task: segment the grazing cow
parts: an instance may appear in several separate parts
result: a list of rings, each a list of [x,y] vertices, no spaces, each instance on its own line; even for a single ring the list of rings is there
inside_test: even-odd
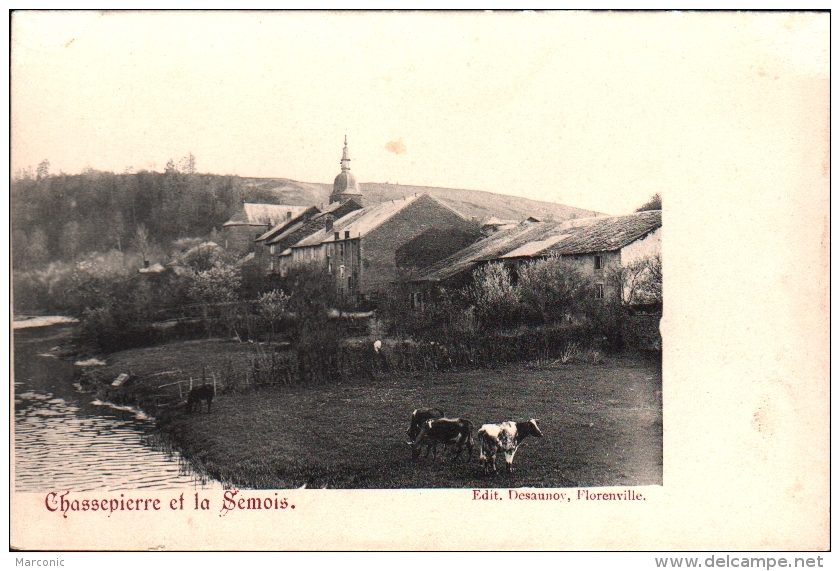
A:
[[[191,413],[195,408],[200,412],[201,410],[201,401],[204,400],[207,404],[207,412],[210,412],[211,405],[215,392],[214,386],[211,384],[202,384],[191,389],[188,395],[187,406],[187,411]]]
[[[473,426],[469,420],[458,418],[439,418],[427,420],[422,426],[420,432],[412,446],[412,454],[414,458],[418,457],[423,445],[427,446],[426,458],[428,457],[429,449],[433,449],[433,458],[436,458],[437,444],[452,445],[456,447],[452,460],[453,462],[458,459],[464,446],[467,446],[469,460],[471,457],[474,445],[474,441],[472,436]]]
[[[496,453],[500,450],[504,451],[508,474],[513,472],[512,464],[516,451],[523,440],[529,436],[542,437],[542,433],[538,426],[538,419],[530,419],[529,421],[519,422],[510,421],[499,424],[485,424],[478,431],[478,438],[480,450],[479,460],[483,465],[485,475],[496,471],[495,459]]]
[[[424,408],[422,409],[415,409],[410,416],[410,425],[406,432],[408,437],[408,443],[413,444],[420,432],[422,425],[428,420],[441,418],[445,416],[445,414],[440,408]]]

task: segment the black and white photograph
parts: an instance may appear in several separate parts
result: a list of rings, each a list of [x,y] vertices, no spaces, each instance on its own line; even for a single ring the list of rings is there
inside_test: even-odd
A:
[[[725,326],[734,303],[759,304],[763,298],[715,297],[741,279],[727,271],[749,252],[760,252],[743,267],[749,279],[787,280],[783,262],[823,232],[821,212],[789,253],[774,247],[815,203],[828,215],[827,94],[827,13],[532,12],[24,11],[11,14],[11,139],[12,529],[24,548],[135,548],[157,536],[148,523],[195,515],[203,533],[161,536],[162,549],[232,549],[212,529],[234,518],[245,549],[425,548],[416,522],[397,530],[398,514],[464,510],[536,518],[549,528],[565,513],[616,512],[640,545],[670,547],[704,544],[669,523],[679,491],[703,479],[694,468],[712,457],[698,438],[716,442],[729,419],[736,439],[743,431],[787,455],[801,441],[785,428],[801,413],[776,384],[745,400],[746,383],[697,430],[728,365],[768,359],[749,353]],[[814,343],[822,343],[824,310],[794,312],[789,302],[804,291],[779,289],[774,312],[752,314],[757,339],[788,319],[784,336],[815,326]],[[339,499],[391,509],[388,519],[360,522],[357,535],[308,540],[307,529],[332,529],[326,515]],[[44,544],[24,528],[30,518],[42,525],[103,526],[143,527],[137,543],[59,533]],[[569,522],[497,548],[630,548],[623,543],[574,534],[564,546],[555,540]],[[791,217],[760,181],[798,186],[813,170],[824,177],[798,194]],[[810,398],[827,390],[827,345],[813,364]],[[822,455],[805,450],[800,470],[827,487]],[[438,548],[475,548],[478,535],[466,532],[435,543]],[[258,529],[278,519],[297,529],[283,539],[263,537]],[[769,347],[779,371],[814,350],[793,354]],[[799,544],[775,535],[771,545],[824,546],[817,531]],[[726,454],[702,468],[719,474],[736,469]],[[753,211],[737,230],[744,251],[732,237],[730,214]],[[814,275],[827,283],[827,261],[817,257]],[[706,367],[708,392],[697,392]],[[821,507],[803,500],[802,513]]]

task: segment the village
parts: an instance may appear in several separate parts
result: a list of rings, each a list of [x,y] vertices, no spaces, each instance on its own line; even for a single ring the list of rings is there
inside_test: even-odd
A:
[[[658,197],[640,211],[617,216],[504,196],[505,208],[492,208],[498,195],[472,192],[469,200],[459,200],[458,190],[404,188],[406,195],[383,200],[365,194],[352,171],[349,145],[345,139],[338,172],[327,203],[310,205],[245,202],[208,238],[195,240],[166,259],[143,253],[144,262],[122,281],[125,300],[140,300],[151,309],[137,314],[137,301],[85,310],[75,340],[90,359],[77,361],[78,385],[101,401],[154,416],[158,432],[185,457],[190,469],[226,486],[250,488],[323,487],[468,487],[495,474],[497,462],[486,459],[487,421],[540,437],[528,440],[507,483],[550,487],[661,483],[661,203]],[[172,291],[187,291],[184,301],[173,303]]]

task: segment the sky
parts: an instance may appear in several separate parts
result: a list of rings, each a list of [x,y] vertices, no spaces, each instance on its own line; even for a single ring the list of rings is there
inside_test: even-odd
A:
[[[194,154],[200,172],[330,183],[338,172],[344,136],[348,136],[354,174],[362,181],[487,190],[617,214],[631,211],[657,192],[667,197],[685,186],[687,173],[697,174],[698,165],[731,160],[750,145],[786,144],[789,136],[772,118],[788,109],[801,108],[807,80],[828,78],[828,19],[827,15],[772,13],[471,12],[467,13],[317,12],[16,12],[12,24],[12,172],[48,159],[53,172],[77,173],[86,168],[122,172],[129,168],[162,171],[167,161]]]

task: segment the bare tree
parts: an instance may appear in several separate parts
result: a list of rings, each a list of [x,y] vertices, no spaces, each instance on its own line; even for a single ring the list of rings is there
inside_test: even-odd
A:
[[[133,245],[136,250],[140,252],[143,258],[144,264],[148,261],[147,256],[149,249],[149,236],[145,224],[141,223],[137,225],[133,241]]]
[[[196,160],[194,155],[190,152],[186,157],[183,157],[179,163],[179,172],[186,174],[196,174]]]
[[[621,303],[626,306],[662,303],[662,266],[661,255],[657,254],[633,261],[623,266],[612,269],[607,277],[619,294]]]

